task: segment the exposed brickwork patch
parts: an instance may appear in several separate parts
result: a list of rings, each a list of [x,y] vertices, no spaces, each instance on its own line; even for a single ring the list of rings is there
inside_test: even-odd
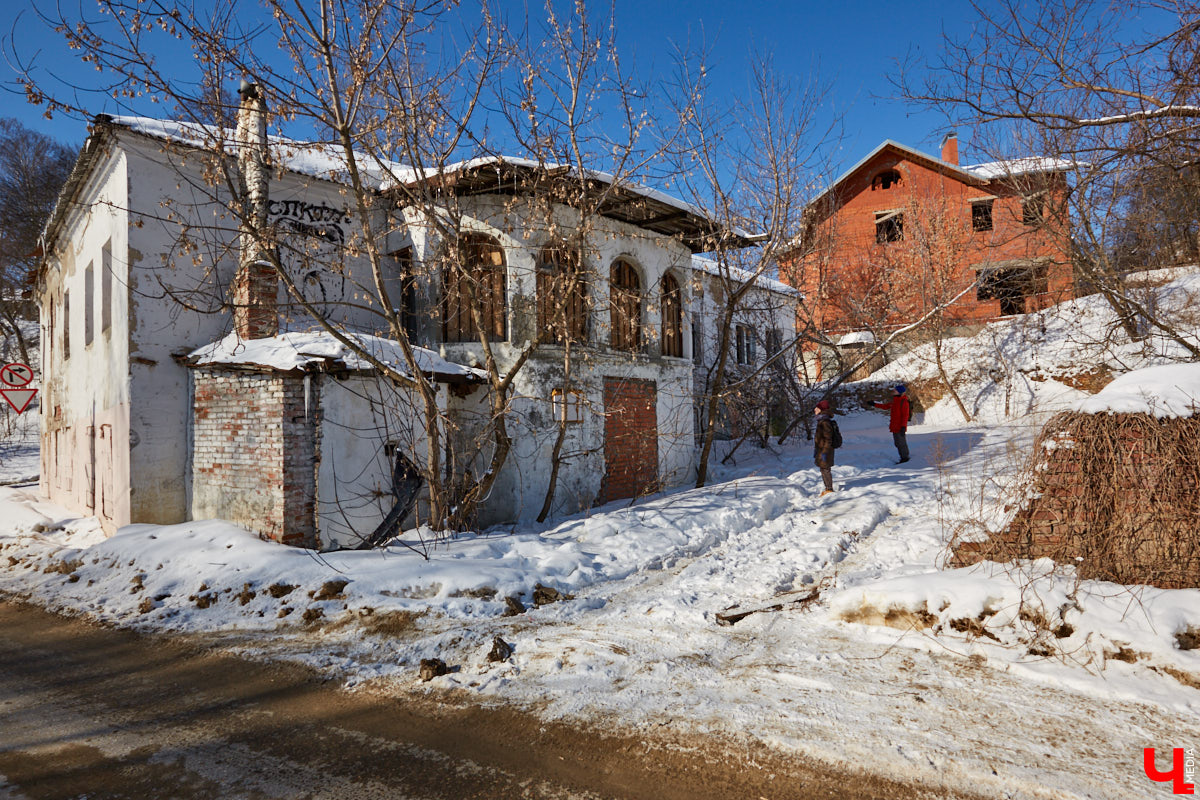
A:
[[[316,396],[318,381],[311,383],[306,415],[304,377],[269,373],[239,373],[198,370],[194,371],[193,424],[193,509],[197,516],[228,519],[257,532],[265,538],[297,546],[316,546],[315,512],[316,455],[319,451]]]

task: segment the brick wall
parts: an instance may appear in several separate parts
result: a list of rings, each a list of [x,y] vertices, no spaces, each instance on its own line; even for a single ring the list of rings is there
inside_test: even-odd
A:
[[[600,495],[600,503],[625,498],[631,498],[656,490],[658,485],[658,460],[657,387],[654,381],[606,377],[604,386],[605,394],[605,460],[606,470]]]
[[[958,543],[950,563],[958,567],[982,560],[1004,561],[1045,557],[1077,567],[1079,577],[1170,588],[1200,587],[1200,459],[1196,458],[1200,436],[1200,418],[1157,420],[1145,414],[1097,415],[1086,422],[1092,430],[1090,438],[1074,431],[1069,446],[1052,447],[1035,462],[1032,488],[1038,496],[1018,511],[1008,528],[981,542]],[[1047,424],[1049,428],[1066,420],[1093,415],[1063,415]]]
[[[200,369],[194,371],[193,424],[193,518],[225,518],[255,531],[267,539],[298,546],[317,546],[315,515],[315,485],[318,427],[317,379],[310,384],[309,414],[305,414],[304,377],[274,373],[213,371]]]

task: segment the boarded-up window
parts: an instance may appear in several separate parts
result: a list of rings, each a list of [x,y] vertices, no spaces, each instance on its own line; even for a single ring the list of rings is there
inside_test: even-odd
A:
[[[106,242],[102,248],[101,271],[101,316],[102,322],[101,327],[103,333],[110,330],[112,322],[113,310],[112,306],[113,300],[113,284],[111,242]]]
[[[63,340],[62,350],[64,360],[69,359],[71,342],[70,337],[70,302],[69,291],[64,291],[63,296],[63,307],[62,318]]]
[[[538,327],[548,335],[550,341],[560,343],[585,340],[587,325],[586,286],[579,265],[578,252],[561,245],[552,245],[543,249],[539,257],[537,273],[537,305]]]
[[[678,281],[671,274],[665,274],[662,280],[662,351],[664,356],[683,357],[682,322],[682,295]]]
[[[480,235],[466,235],[460,238],[456,253],[451,253],[444,266],[443,281],[443,335],[446,342],[478,341],[481,333],[474,317],[477,312],[483,332],[489,340],[502,340],[506,338],[506,272],[502,246],[491,237]]]
[[[637,352],[640,348],[641,334],[641,281],[636,269],[623,259],[613,263],[610,272],[610,302],[611,346],[615,349]]]
[[[94,326],[94,307],[95,303],[94,288],[94,273],[93,264],[89,263],[85,270],[84,277],[84,345],[88,346],[93,342]]]

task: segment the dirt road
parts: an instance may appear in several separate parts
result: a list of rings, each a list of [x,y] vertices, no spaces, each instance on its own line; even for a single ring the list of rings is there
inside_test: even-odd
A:
[[[731,753],[714,744],[649,742],[576,730],[515,712],[344,692],[300,667],[251,663],[165,638],[148,638],[61,618],[24,605],[0,601],[0,800],[135,798],[376,798],[691,798],[933,798],[947,795],[900,785],[882,778],[846,774],[761,752]]]

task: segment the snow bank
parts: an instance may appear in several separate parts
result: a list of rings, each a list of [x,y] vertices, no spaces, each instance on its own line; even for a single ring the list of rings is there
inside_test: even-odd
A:
[[[1117,413],[1147,413],[1160,419],[1192,417],[1200,411],[1200,363],[1163,365],[1136,370],[1117,377],[1097,394],[1079,402],[1073,409],[1082,413],[1095,414],[1108,412]]]

